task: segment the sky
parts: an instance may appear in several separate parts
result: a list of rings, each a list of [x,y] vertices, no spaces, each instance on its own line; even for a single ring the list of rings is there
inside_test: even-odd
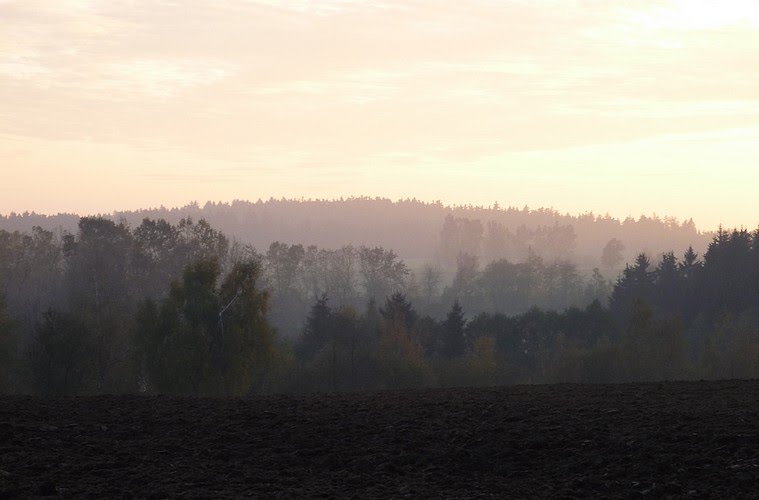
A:
[[[361,195],[419,199],[454,204],[548,207],[574,214],[590,212],[620,217],[656,214],[694,220],[700,229],[743,226],[753,230],[759,222],[759,48],[759,0],[467,0],[382,0],[0,0],[0,213],[21,212],[90,214],[188,203],[277,198],[334,198]]]

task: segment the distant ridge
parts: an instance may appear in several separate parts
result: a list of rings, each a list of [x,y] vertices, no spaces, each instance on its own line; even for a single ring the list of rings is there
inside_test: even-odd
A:
[[[427,202],[414,199],[392,200],[385,198],[352,197],[331,200],[317,199],[273,199],[255,201],[209,202],[202,206],[194,201],[182,207],[168,208],[164,207],[115,212],[101,216],[115,220],[123,220],[135,227],[145,218],[162,218],[174,223],[185,217],[204,218],[216,228],[263,251],[274,241],[335,248],[346,244],[380,246],[393,249],[404,259],[432,260],[438,256],[442,226],[447,216],[478,221],[485,229],[489,223],[498,224],[512,232],[555,227],[570,227],[575,236],[571,259],[587,269],[596,265],[603,248],[612,237],[622,241],[625,247],[625,261],[642,251],[655,255],[672,250],[679,254],[691,244],[698,253],[703,253],[715,233],[698,230],[691,219],[682,222],[672,217],[646,216],[621,220],[607,215],[597,215],[591,212],[577,215],[563,214],[551,208],[512,207],[465,205],[445,205],[438,201]],[[0,216],[0,230],[28,232],[35,226],[57,231],[76,232],[79,216],[71,213],[48,215],[26,212]]]

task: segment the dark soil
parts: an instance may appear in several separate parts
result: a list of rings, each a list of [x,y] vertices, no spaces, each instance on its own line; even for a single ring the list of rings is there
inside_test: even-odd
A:
[[[616,385],[565,385],[294,396],[264,396],[241,400],[114,396],[46,400],[28,397],[0,397],[0,497],[242,497],[436,497],[440,498],[501,497],[649,497],[738,498],[759,496],[759,381],[708,382]]]

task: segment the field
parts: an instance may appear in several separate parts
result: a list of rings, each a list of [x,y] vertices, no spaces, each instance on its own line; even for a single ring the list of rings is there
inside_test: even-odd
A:
[[[240,400],[125,396],[104,396],[49,400],[15,396],[0,396],[0,498],[40,496],[109,498],[218,497],[222,496],[395,498],[438,497],[649,497],[738,498],[759,496],[759,380],[652,384],[529,386],[293,396],[272,395]]]

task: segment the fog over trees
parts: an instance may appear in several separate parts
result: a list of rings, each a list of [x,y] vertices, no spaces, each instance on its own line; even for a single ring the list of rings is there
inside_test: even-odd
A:
[[[237,395],[266,391],[357,390],[410,387],[558,382],[597,382],[759,376],[759,232],[718,230],[713,236],[697,232],[693,224],[650,218],[622,221],[589,215],[571,218],[551,211],[467,207],[362,199],[338,201],[277,201],[198,207],[74,219],[64,216],[13,215],[3,218],[0,233],[0,391],[59,395],[107,392]],[[677,250],[637,251],[682,243]]]
[[[670,217],[646,216],[621,220],[602,214],[567,215],[545,208],[536,209],[493,206],[446,206],[439,202],[428,203],[416,200],[393,201],[381,198],[358,197],[336,200],[302,200],[272,199],[254,202],[207,203],[203,206],[193,203],[181,208],[159,208],[109,214],[105,216],[116,222],[124,221],[132,227],[139,226],[144,218],[165,220],[174,225],[184,218],[203,219],[228,236],[259,249],[266,249],[274,241],[330,249],[346,245],[374,247],[380,246],[394,251],[411,266],[418,262],[437,262],[448,268],[454,266],[459,253],[466,253],[478,257],[483,264],[498,258],[505,258],[513,262],[525,262],[530,249],[548,262],[558,258],[573,261],[581,270],[590,272],[594,268],[619,270],[619,266],[643,252],[653,255],[692,245],[699,254],[705,251],[713,232],[699,232],[692,220],[680,221]],[[30,232],[35,225],[51,231],[76,232],[79,216],[69,214],[47,216],[25,213],[0,216],[0,230]],[[618,250],[622,260],[602,261],[602,252],[614,238],[622,245],[611,248]]]

